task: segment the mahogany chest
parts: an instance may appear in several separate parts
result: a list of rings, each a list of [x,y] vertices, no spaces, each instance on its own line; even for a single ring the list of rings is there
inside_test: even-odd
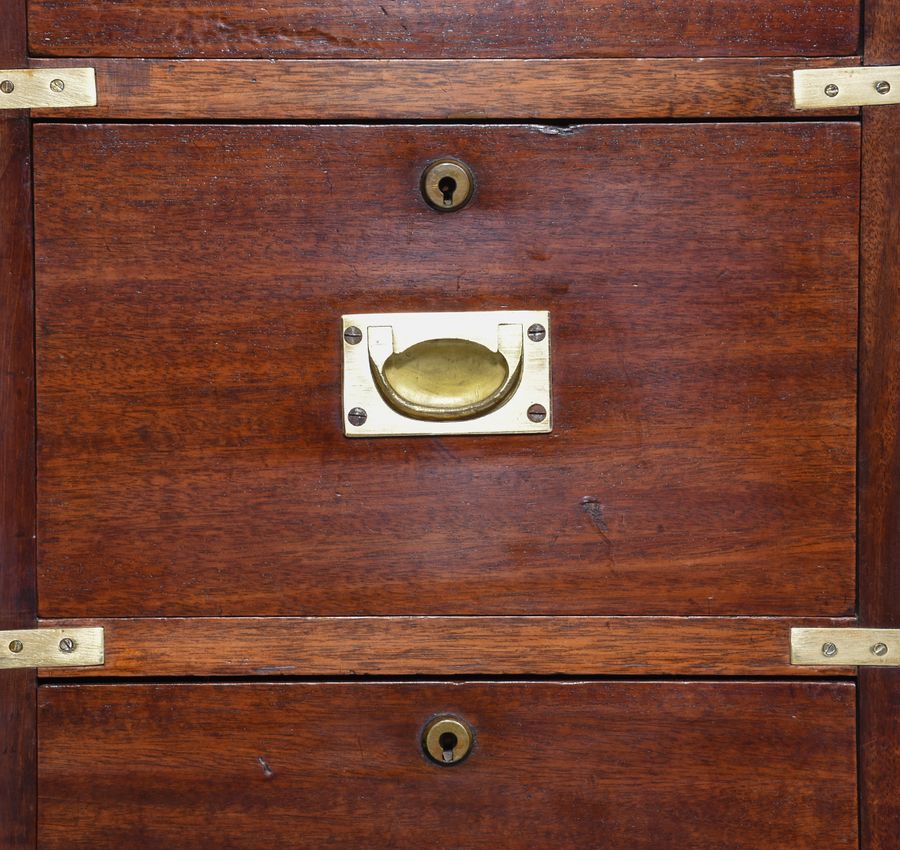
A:
[[[0,847],[15,850],[354,848],[693,850],[896,850],[900,845],[900,81],[900,4],[895,0],[634,0],[501,2],[229,0],[0,0],[0,719]]]

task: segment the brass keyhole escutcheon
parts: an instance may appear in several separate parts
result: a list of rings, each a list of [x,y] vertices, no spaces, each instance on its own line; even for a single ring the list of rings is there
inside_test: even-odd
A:
[[[421,185],[424,198],[434,209],[445,212],[459,210],[469,202],[474,190],[474,175],[469,166],[458,160],[448,159],[432,163],[425,169]]]
[[[423,748],[427,756],[436,763],[442,766],[449,766],[457,764],[464,760],[471,750],[474,736],[469,726],[458,717],[444,715],[432,719],[426,726],[423,732],[422,739]]]

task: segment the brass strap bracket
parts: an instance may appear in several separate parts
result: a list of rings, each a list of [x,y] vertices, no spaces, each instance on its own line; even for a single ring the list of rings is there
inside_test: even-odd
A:
[[[798,666],[846,666],[885,667],[900,666],[900,629],[834,628],[791,628],[791,664]]]
[[[794,108],[800,110],[818,110],[832,108],[847,108],[900,103],[900,66],[863,66],[855,67],[793,70],[793,92]]]
[[[0,109],[47,109],[97,106],[96,76],[94,68],[60,68],[0,70]]]
[[[102,666],[104,662],[104,629],[99,627],[82,628],[49,628],[0,631],[0,669],[19,668],[38,668]]]

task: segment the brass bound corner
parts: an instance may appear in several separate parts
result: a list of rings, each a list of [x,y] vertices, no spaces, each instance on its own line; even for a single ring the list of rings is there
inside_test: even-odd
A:
[[[71,68],[55,67],[51,68],[0,70],[0,110],[11,109],[47,109],[97,106],[96,76],[94,67]]]
[[[0,669],[19,668],[41,668],[102,666],[104,662],[104,629],[99,627],[81,628],[43,628],[0,631]]]
[[[832,108],[847,108],[900,103],[900,66],[864,66],[860,67],[827,68],[794,70],[793,75],[793,87],[794,107],[799,110],[818,110]]]
[[[900,629],[836,628],[792,628],[791,633],[791,664],[798,666],[874,666],[885,667],[900,666]]]

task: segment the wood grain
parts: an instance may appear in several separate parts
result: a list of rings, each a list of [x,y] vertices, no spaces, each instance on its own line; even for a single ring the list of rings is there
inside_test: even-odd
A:
[[[704,0],[703,4],[680,0],[637,0],[627,3],[605,0],[579,5],[561,0],[523,0],[485,3],[478,0],[460,0],[456,2],[385,0],[380,4],[357,0],[325,0],[312,4],[289,0],[270,0],[264,6],[229,0],[178,0],[164,4],[145,0],[30,0],[29,27],[31,49],[36,55],[218,58],[354,58],[569,57],[838,55],[855,53],[859,47],[860,7],[858,0],[770,0],[752,5],[736,0]]]
[[[859,496],[859,539],[860,615],[862,623],[871,627],[900,628],[900,359],[900,146],[900,106],[864,109],[862,177],[863,197],[861,286]],[[900,670],[860,670],[859,716],[862,846],[866,850],[894,850],[900,831],[900,802],[895,791],[900,785]],[[872,0],[866,4],[865,60],[868,65],[900,63],[900,3],[895,0]]]
[[[860,521],[860,611],[868,626],[900,629],[900,494],[900,312],[900,145],[900,106],[864,109],[863,134],[861,308],[860,363],[860,452],[859,457]],[[891,54],[877,53],[878,62],[900,61],[900,43]],[[900,2],[895,2],[894,11],[900,13]]]
[[[854,611],[855,416],[858,126],[846,123],[764,125],[590,126],[562,132],[541,127],[178,127],[39,125],[35,127],[38,289],[40,604],[45,617],[409,614],[641,614],[841,616]],[[550,309],[554,336],[555,431],[551,436],[347,440],[341,432],[339,315],[346,312],[493,309]],[[474,167],[479,189],[460,214],[440,215],[426,206],[417,187],[424,164],[443,154],[457,154]]]
[[[865,64],[870,65],[893,64],[900,61],[900,17],[897,0],[866,0],[864,19],[864,46]]]
[[[362,847],[449,847],[545,850],[577,846],[627,850],[776,850],[856,849],[855,687],[849,683],[508,683],[429,683],[49,686],[40,688],[40,829],[42,850],[101,850],[136,846],[182,850],[206,847],[258,850],[260,843],[283,848]],[[475,729],[475,748],[466,761],[446,769],[425,760],[418,741],[423,726],[435,713],[457,713]]]
[[[792,73],[793,69],[858,65],[858,58],[841,59],[579,60],[470,60],[234,61],[90,60],[97,73],[98,106],[65,111],[66,118],[104,119],[305,120],[380,119],[425,120],[509,118],[554,120],[798,116],[809,119],[811,112],[796,113],[792,105]],[[73,64],[55,60],[32,60],[33,68]],[[61,113],[35,110],[34,115],[59,119]],[[855,114],[831,110],[828,115]]]
[[[749,618],[437,617],[355,618],[223,618],[42,621],[43,627],[103,627],[106,659],[103,668],[49,669],[42,674],[54,677],[199,676],[510,675],[550,675],[819,676],[852,675],[856,668],[794,667],[790,665],[790,629],[795,626],[850,627],[856,621]]]
[[[28,628],[35,623],[35,465],[32,212],[30,143],[30,123],[24,112],[0,112],[0,629]],[[7,850],[36,850],[36,677],[31,670],[0,670],[0,846]],[[0,67],[23,67],[25,60],[25,4],[19,0],[0,0]]]

